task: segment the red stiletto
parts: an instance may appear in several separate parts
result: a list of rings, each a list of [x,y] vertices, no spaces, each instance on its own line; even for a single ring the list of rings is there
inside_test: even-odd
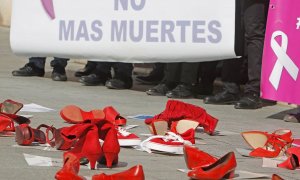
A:
[[[108,106],[103,109],[103,111],[105,114],[105,120],[109,121],[110,122],[115,125],[120,126],[126,125],[127,119],[119,115],[121,114],[115,110],[112,106]]]
[[[234,177],[234,173],[237,163],[236,165],[236,161],[235,156],[233,152],[230,152],[218,160],[214,163],[210,165],[205,167],[201,167],[195,168],[191,171],[188,174],[189,177],[193,179],[197,179],[202,180],[200,179],[211,180],[219,180],[224,178],[225,179],[230,179]]]
[[[102,152],[99,140],[98,131],[98,130],[97,126],[93,125],[85,126],[87,125],[83,124],[85,127],[85,131],[83,131],[80,133],[79,139],[75,146],[72,150],[68,151],[76,155],[78,158],[79,159],[83,157],[85,157],[89,160],[91,169],[95,169],[95,165],[97,160],[102,156]],[[69,136],[72,136],[70,133]],[[83,130],[83,129],[84,128],[80,129]],[[83,132],[85,133],[82,134],[82,133]]]
[[[145,179],[144,175],[143,168],[141,165],[137,165],[125,171],[119,173],[111,174],[113,175],[108,175],[103,173],[98,175],[94,175],[92,178],[92,180],[143,180]]]
[[[106,123],[102,125],[101,124],[99,131],[100,137],[104,142],[102,146],[102,149],[104,156],[100,161],[101,164],[106,163],[107,167],[109,168],[113,167],[111,166],[118,163],[118,155],[120,151],[120,146],[117,137],[117,132],[114,125],[110,123]]]
[[[80,107],[73,105],[69,105],[65,107],[60,111],[60,113],[61,117],[68,122],[71,123],[77,124],[78,123],[82,123],[86,120],[103,120],[105,116],[104,112],[101,110],[100,109],[88,111],[83,111]]]
[[[205,152],[202,151],[195,147],[187,145],[184,145],[184,149],[183,149],[185,161],[187,166],[189,169],[193,169],[197,167],[201,167],[210,165],[216,162],[217,160],[218,159],[214,157]]]
[[[286,149],[290,147],[293,141],[292,137],[292,132],[289,130],[280,129],[275,131],[271,134],[267,134],[266,132],[267,140],[264,146],[265,147],[259,147],[253,150],[249,155],[253,157],[263,157],[272,158],[276,157],[280,155],[280,153],[285,153]]]
[[[61,170],[60,170],[56,173],[55,178],[58,180],[82,180],[85,178],[83,178],[79,176],[78,177],[78,173],[80,168],[80,164],[79,160],[77,156],[69,152],[65,152],[64,155],[64,164]]]

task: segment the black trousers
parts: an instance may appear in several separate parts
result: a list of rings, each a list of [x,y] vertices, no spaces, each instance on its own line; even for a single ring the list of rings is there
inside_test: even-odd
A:
[[[29,57],[29,62],[34,64],[37,67],[41,69],[44,69],[46,60],[46,57],[31,57],[30,59]],[[54,57],[54,58],[51,62],[50,64],[52,66],[50,67],[61,66],[65,68],[67,65],[67,61],[70,59],[62,58]]]
[[[96,62],[96,67],[95,74],[99,75],[100,76],[104,76],[111,77],[111,68],[115,69],[114,70],[115,76],[115,78],[118,78],[122,80],[126,80],[132,76],[133,67],[131,63],[127,63],[111,62]]]
[[[176,85],[182,83],[186,84],[191,85],[197,82],[198,75],[199,63],[167,63],[165,67],[165,71],[163,80],[161,81],[164,83]]]
[[[264,41],[265,31],[266,26],[267,12],[269,4],[269,0],[244,0],[244,17],[245,39],[246,49],[248,56],[248,81],[245,86],[245,93],[258,93],[259,95],[260,89],[261,71],[262,57]]]

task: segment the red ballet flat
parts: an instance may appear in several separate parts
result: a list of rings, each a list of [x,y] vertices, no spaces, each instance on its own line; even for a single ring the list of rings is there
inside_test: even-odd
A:
[[[230,179],[234,177],[234,172],[237,165],[236,162],[235,156],[233,152],[230,152],[218,160],[214,163],[208,166],[195,168],[191,171],[188,174],[189,177],[193,179],[204,180],[215,180],[226,179]]]
[[[92,180],[144,180],[145,178],[143,169],[142,165],[137,165],[127,170],[122,172],[109,175],[108,175],[104,173],[92,176]]]
[[[202,167],[210,165],[216,162],[217,160],[217,158],[203,151],[202,151],[195,147],[187,145],[184,145],[184,149],[183,149],[186,165],[189,169],[193,169],[197,167]]]
[[[82,123],[87,120],[103,120],[105,116],[104,112],[101,110],[100,109],[88,111],[83,111],[82,109],[75,105],[69,105],[62,108],[62,110],[60,112],[61,117],[67,122],[75,124]]]
[[[115,110],[112,106],[108,106],[103,109],[103,111],[105,114],[105,120],[109,121],[110,122],[115,125],[120,126],[126,125],[127,119],[119,115],[121,114]]]

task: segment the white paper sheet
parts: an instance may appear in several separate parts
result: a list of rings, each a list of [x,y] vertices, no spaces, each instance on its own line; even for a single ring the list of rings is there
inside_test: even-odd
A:
[[[22,112],[47,112],[56,111],[53,109],[49,108],[33,103],[29,104],[24,104],[23,108],[19,111]]]

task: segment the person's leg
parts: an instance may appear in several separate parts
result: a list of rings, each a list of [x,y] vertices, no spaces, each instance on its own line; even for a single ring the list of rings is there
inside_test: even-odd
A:
[[[260,86],[261,68],[262,58],[264,39],[266,24],[267,11],[269,0],[255,0],[257,1],[249,0],[244,0],[245,2],[244,16],[245,34],[246,46],[248,54],[248,81],[245,86],[244,97],[240,101],[236,103],[235,108],[240,109],[255,109],[261,107],[262,105],[261,101],[259,97],[260,91]]]
[[[44,76],[45,72],[44,69],[46,58],[47,57],[31,57],[30,59],[29,57],[29,62],[23,67],[17,70],[15,70],[12,72],[13,76],[40,76],[40,77]]]
[[[115,62],[111,64],[114,70],[114,77],[106,82],[105,86],[111,89],[129,89],[132,87],[133,83],[132,77],[133,65],[130,63],[123,63]]]
[[[82,84],[89,86],[101,85],[105,85],[106,81],[111,78],[111,69],[112,63],[108,62],[93,62],[96,63],[96,66],[92,73],[86,76],[82,76],[79,80]]]
[[[164,71],[165,63],[155,63],[152,71],[150,72],[148,76],[138,76],[136,77],[136,81],[143,84],[149,84],[147,85],[157,84],[163,79],[164,75]]]
[[[160,83],[146,91],[146,92],[148,95],[159,96],[165,96],[167,92],[175,88],[177,85],[179,81],[179,74],[178,72],[180,71],[181,63],[166,63],[164,69],[164,76]]]
[[[97,65],[97,62],[91,61],[87,61],[87,63],[83,69],[79,69],[79,70],[75,72],[75,77],[79,77],[86,76],[92,73],[95,69]]]
[[[176,75],[179,74],[179,84],[172,90],[167,93],[166,96],[170,98],[189,98],[194,97],[193,86],[197,83],[199,67],[199,63],[197,62],[195,63],[181,63],[181,67],[179,71],[176,72]]]
[[[240,59],[229,59],[223,61],[223,65],[222,69],[221,76],[223,83],[223,90],[213,96],[209,96],[204,98],[204,103],[209,104],[231,104],[237,101],[238,100],[239,90],[240,74],[240,68],[242,64],[242,60]]]
[[[66,81],[67,79],[65,68],[67,65],[67,61],[70,59],[62,58],[54,57],[54,58],[50,63],[50,65],[53,69],[52,74],[51,76],[52,80],[57,81]]]

